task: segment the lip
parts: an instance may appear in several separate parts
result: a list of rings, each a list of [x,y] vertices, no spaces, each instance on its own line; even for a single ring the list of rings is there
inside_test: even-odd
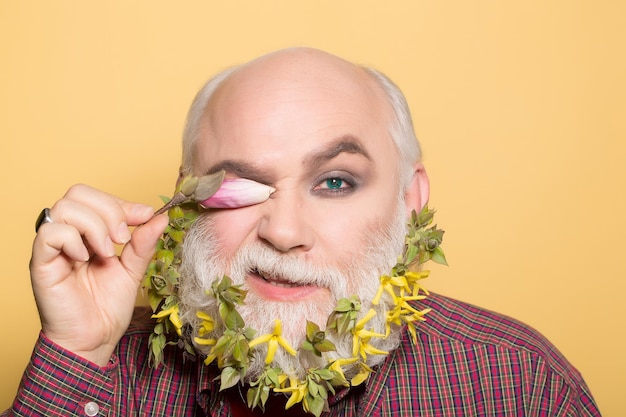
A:
[[[280,281],[269,281],[263,278],[258,273],[250,273],[247,277],[247,283],[250,289],[261,297],[267,299],[278,301],[284,301],[297,302],[315,296],[321,292],[328,291],[324,288],[312,285],[307,285],[289,286],[285,284],[281,284]]]

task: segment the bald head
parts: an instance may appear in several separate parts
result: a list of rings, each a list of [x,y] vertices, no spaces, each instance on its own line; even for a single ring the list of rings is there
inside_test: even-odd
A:
[[[239,67],[232,73],[218,89],[218,93],[230,94],[247,88],[252,90],[258,89],[261,94],[273,89],[285,89],[296,86],[333,89],[351,94],[360,90],[370,95],[369,99],[382,102],[386,101],[381,87],[366,70],[334,55],[319,50],[308,48],[294,48],[279,51],[263,56]],[[252,93],[255,91],[246,91]]]
[[[281,112],[290,111],[296,106],[307,112],[307,106],[319,105],[321,101],[348,98],[352,106],[388,127],[389,137],[395,143],[399,156],[399,164],[409,169],[415,161],[419,161],[419,147],[413,132],[413,128],[408,108],[402,94],[392,82],[376,71],[358,66],[334,55],[311,48],[291,48],[271,53],[217,75],[200,90],[189,112],[183,145],[183,167],[186,173],[191,171],[196,159],[195,145],[201,136],[210,140],[211,133],[225,120],[231,120],[235,117],[251,119],[264,117],[270,131],[273,114],[267,111],[272,108],[279,117]]]

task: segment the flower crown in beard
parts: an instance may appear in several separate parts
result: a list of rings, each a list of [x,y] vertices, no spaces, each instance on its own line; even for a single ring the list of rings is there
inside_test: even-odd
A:
[[[199,214],[207,209],[223,209],[236,208],[262,203],[274,192],[274,188],[246,179],[224,180],[224,170],[202,177],[180,177],[173,198],[163,198],[165,204],[156,214],[168,212],[169,224],[158,243],[156,253],[147,270],[143,284],[147,291],[155,325],[149,339],[150,361],[153,366],[162,365],[164,346],[175,345],[184,350],[184,357],[195,360],[197,353],[193,343],[212,347],[204,359],[206,366],[215,362],[220,371],[220,391],[229,388],[244,380],[256,348],[267,344],[264,372],[251,383],[247,395],[247,406],[264,408],[271,392],[290,394],[285,409],[300,402],[304,410],[318,416],[328,408],[328,397],[339,387],[357,386],[366,381],[373,370],[367,364],[367,355],[385,355],[389,353],[378,349],[372,343],[375,339],[388,337],[394,328],[405,327],[416,344],[416,327],[431,309],[416,309],[416,301],[426,298],[428,291],[421,285],[421,281],[430,273],[421,266],[429,260],[446,265],[446,258],[440,246],[445,232],[432,225],[434,211],[425,206],[419,213],[412,211],[402,253],[388,275],[381,276],[379,290],[367,309],[363,307],[363,301],[356,296],[340,299],[327,321],[326,328],[321,330],[316,323],[306,321],[306,340],[296,349],[282,336],[282,322],[276,318],[274,330],[268,334],[257,336],[255,330],[246,326],[236,307],[245,301],[246,291],[225,276],[214,281],[206,296],[215,297],[218,304],[219,317],[213,317],[201,311],[196,313],[201,324],[194,335],[189,324],[183,325],[179,315],[179,302],[178,293],[183,240],[187,231],[196,220]],[[299,350],[307,351],[319,357],[335,350],[335,346],[328,337],[331,333],[337,336],[352,335],[352,357],[330,360],[325,367],[308,369],[304,379],[292,378],[272,363],[277,350],[282,349],[294,356]],[[394,306],[385,313],[385,334],[368,330],[368,322],[378,314],[376,307],[384,296]],[[217,320],[225,330],[218,339],[210,337]],[[345,369],[357,369],[357,373],[348,380]]]

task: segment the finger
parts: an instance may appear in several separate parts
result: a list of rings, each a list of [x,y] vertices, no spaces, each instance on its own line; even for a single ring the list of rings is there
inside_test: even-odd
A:
[[[104,218],[90,207],[86,206],[81,203],[68,199],[61,199],[50,210],[50,215],[54,222],[47,225],[66,225],[75,228],[80,236],[83,236],[88,250],[92,250],[96,255],[107,258],[115,255],[115,248],[112,241],[111,232]],[[38,237],[58,239],[58,236],[49,236],[50,232],[58,229],[41,227],[37,234]]]
[[[33,250],[31,262],[31,268],[37,268],[52,262],[62,254],[76,262],[86,262],[89,258],[89,253],[85,245],[82,237],[76,228],[65,224],[47,223],[40,228],[41,234],[37,235],[33,243]]]
[[[129,226],[135,226],[143,224],[150,220],[154,214],[154,208],[150,206],[142,204],[122,201],[121,205],[126,215],[126,220]]]
[[[153,208],[149,206],[141,204],[129,202],[104,192],[82,184],[77,184],[69,189],[63,199],[77,202],[91,209],[101,217],[108,230],[112,240],[119,244],[124,244],[130,240],[130,232],[127,226],[133,226],[141,224],[149,220],[153,213]]]
[[[142,279],[149,263],[152,258],[155,251],[157,242],[168,224],[168,218],[167,214],[161,214],[153,218],[146,223],[136,228],[133,233],[130,241],[124,248],[120,256],[121,262],[130,275],[138,281]]]

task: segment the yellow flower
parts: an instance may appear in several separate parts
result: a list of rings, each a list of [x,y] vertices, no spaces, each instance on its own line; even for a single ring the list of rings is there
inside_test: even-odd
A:
[[[368,354],[387,354],[388,352],[380,350],[371,345],[369,342],[371,338],[384,338],[385,335],[372,332],[372,331],[364,329],[366,323],[377,314],[374,309],[370,309],[366,315],[356,324],[353,330],[353,356],[357,356],[359,354],[365,360]]]
[[[418,296],[420,291],[421,291],[428,295],[428,291],[419,285],[419,281],[428,277],[429,275],[429,271],[408,271],[403,275],[394,276],[384,275],[380,276],[380,285],[376,294],[371,304],[378,305],[380,299],[386,290],[395,302],[397,297],[396,289],[400,289],[400,291],[410,293],[414,296]]]
[[[395,298],[395,304],[393,309],[387,312],[386,319],[386,336],[390,335],[390,325],[393,324],[400,326],[406,318],[415,314],[420,314],[420,312],[411,306],[408,302],[411,301],[420,300],[426,298],[425,296],[405,296],[404,290],[401,290],[400,295]]]
[[[198,311],[196,314],[198,318],[200,318],[202,321],[201,325],[198,332],[200,336],[203,336],[213,331],[214,327],[214,321],[212,317],[207,314],[203,312]]]
[[[277,392],[291,393],[291,395],[285,406],[285,409],[288,409],[294,405],[302,401],[305,397],[308,391],[307,381],[301,382],[296,379],[289,376],[290,386],[285,388],[275,388],[274,391]]]
[[[416,332],[415,323],[421,321],[425,321],[424,315],[428,313],[431,309],[418,310],[411,306],[408,302],[419,300],[426,298],[426,295],[418,295],[420,290],[416,291],[414,286],[413,295],[411,296],[406,296],[404,289],[401,290],[399,295],[395,297],[395,304],[393,309],[387,312],[385,325],[386,337],[390,334],[392,324],[399,326],[403,325],[405,322],[413,341],[416,342]]]
[[[412,315],[404,316],[403,319],[407,324],[408,330],[411,336],[415,345],[417,343],[417,339],[415,327],[415,322],[421,322],[427,320],[423,316],[432,310],[430,309],[426,309],[417,312]]]
[[[195,337],[194,340],[198,345],[212,346],[216,344],[217,340],[213,338],[206,338],[202,337],[213,331],[214,327],[214,322],[212,317],[207,314],[203,312],[196,312],[196,316],[202,320],[198,333],[200,337]]]
[[[412,286],[418,283],[418,281],[424,279],[428,277],[431,271],[425,270],[421,271],[407,271],[405,274],[408,284]]]
[[[283,387],[285,383],[288,379],[288,377],[286,374],[282,373],[278,375],[278,382],[280,387]]]
[[[207,367],[209,365],[216,359],[216,355],[211,353],[205,358],[204,363]]]
[[[268,343],[268,349],[265,361],[266,364],[270,364],[273,360],[276,352],[279,345],[285,349],[290,354],[294,356],[297,354],[296,350],[292,347],[286,339],[282,337],[282,322],[278,319],[276,319],[274,329],[272,333],[263,335],[254,339],[249,343],[249,347],[252,348],[259,344]]]
[[[360,371],[351,380],[351,385],[353,386],[357,386],[364,382],[369,376],[373,371],[370,367],[365,364],[366,363],[361,362],[359,365],[360,367]]]
[[[418,296],[421,290],[425,295],[429,295],[428,290],[423,287],[419,284],[419,281],[428,277],[430,272],[431,271],[421,271],[417,272],[413,271],[408,271],[405,275],[408,283],[412,288],[412,296]]]
[[[377,306],[384,291],[388,292],[395,301],[396,295],[393,287],[398,287],[406,289],[407,291],[411,291],[405,276],[396,276],[382,275],[380,278],[380,285],[378,289],[377,293],[371,303]]]
[[[342,385],[349,386],[344,374],[343,370],[343,366],[345,366],[356,362],[358,359],[356,356],[351,358],[342,358],[334,360],[330,365],[328,369],[332,371],[337,375],[337,379],[341,381]]]
[[[177,303],[171,307],[165,310],[163,310],[156,314],[154,314],[150,317],[157,319],[158,322],[162,322],[166,318],[170,319],[169,320],[175,328],[176,331],[179,336],[183,335],[181,331],[183,324],[179,316],[179,307]]]
[[[211,338],[207,338],[195,337],[194,340],[198,345],[202,345],[211,346],[216,344],[216,339]]]

